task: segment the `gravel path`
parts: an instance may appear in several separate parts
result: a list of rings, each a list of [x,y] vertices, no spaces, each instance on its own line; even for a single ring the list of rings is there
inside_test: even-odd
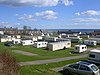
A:
[[[19,62],[19,64],[20,66],[31,65],[44,64],[50,63],[63,61],[67,60],[71,60],[76,59],[87,57],[87,54],[83,54],[85,55],[75,56],[68,57],[60,58],[53,59],[43,60],[32,61],[24,62]]]
[[[34,56],[38,54],[35,54],[28,52],[17,50],[13,50],[13,52],[25,55],[30,56]]]

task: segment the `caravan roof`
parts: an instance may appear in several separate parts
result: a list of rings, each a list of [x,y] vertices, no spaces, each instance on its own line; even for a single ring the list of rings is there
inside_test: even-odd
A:
[[[58,42],[48,43],[54,45],[55,44],[59,44],[68,42],[72,42],[70,41],[60,41]]]
[[[100,40],[100,38],[90,38],[90,40]]]
[[[85,45],[75,45],[75,47],[83,46],[87,46]]]
[[[94,49],[89,51],[92,52],[96,52],[100,53],[100,50]]]

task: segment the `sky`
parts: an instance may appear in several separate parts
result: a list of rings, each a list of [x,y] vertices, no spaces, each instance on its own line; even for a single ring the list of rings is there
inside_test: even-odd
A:
[[[30,26],[33,30],[34,28],[41,29],[100,29],[100,0],[0,0],[0,27],[14,27],[12,28],[18,27],[20,29],[24,27],[22,26]]]

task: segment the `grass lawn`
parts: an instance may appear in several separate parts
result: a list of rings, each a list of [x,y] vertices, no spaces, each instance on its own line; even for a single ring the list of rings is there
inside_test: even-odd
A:
[[[22,62],[27,61],[41,60],[49,59],[56,58],[66,57],[71,56],[75,56],[80,55],[82,54],[70,54],[71,51],[73,51],[73,49],[69,49],[56,51],[52,52],[54,51],[49,51],[44,49],[38,48],[34,48],[31,46],[27,46],[15,45],[11,47],[7,47],[3,45],[5,44],[1,43],[0,44],[0,50],[1,52],[7,50],[5,51],[12,52],[12,50],[19,50],[29,52],[36,54],[39,54],[36,56],[28,56],[20,54],[13,52],[12,55],[14,55],[19,63],[21,60],[21,62],[24,61]]]
[[[50,69],[52,68],[61,67],[67,64],[69,64],[77,62],[81,60],[85,60],[88,58],[80,58],[82,59],[78,59],[65,61],[54,63],[45,64],[41,65],[37,65],[25,66],[21,67],[20,71],[21,75],[63,75],[61,73],[53,71],[53,70]]]

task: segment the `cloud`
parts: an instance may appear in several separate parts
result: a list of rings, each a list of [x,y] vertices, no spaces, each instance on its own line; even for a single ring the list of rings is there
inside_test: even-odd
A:
[[[12,26],[17,27],[18,27],[22,24],[19,23],[15,23],[7,22],[0,22],[0,27],[14,27]]]
[[[74,21],[79,22],[100,22],[100,18],[75,18]]]
[[[15,14],[15,16],[19,16],[19,14]]]
[[[89,10],[81,12],[74,13],[79,16],[79,15],[83,15],[92,16],[100,15],[100,11],[92,10]]]
[[[32,22],[37,20],[34,18],[33,19],[33,15],[30,15],[24,14],[24,15],[18,18],[18,20],[27,22],[30,21]]]
[[[47,11],[39,12],[38,12],[34,14],[38,17],[42,17],[43,19],[52,20],[57,19],[56,13],[57,15],[57,13],[51,10],[45,10]]]
[[[73,1],[70,0],[0,0],[0,4],[6,5],[17,6],[22,6],[31,5],[37,7],[50,6],[55,6],[59,4],[59,1],[60,1],[67,6],[72,5],[73,5]]]
[[[63,4],[65,4],[65,6],[74,5],[73,1],[69,0],[62,0]]]
[[[78,11],[77,13],[74,14],[80,16],[81,15]]]

